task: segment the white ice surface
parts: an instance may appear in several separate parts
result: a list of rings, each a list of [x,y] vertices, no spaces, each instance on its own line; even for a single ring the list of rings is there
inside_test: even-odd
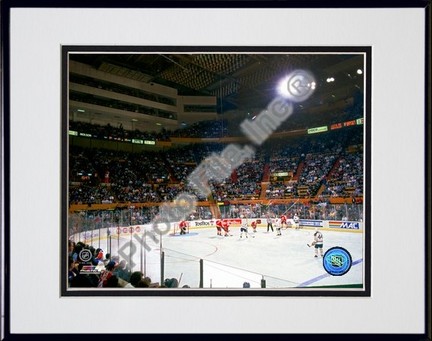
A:
[[[111,235],[111,255],[117,255],[119,247],[128,256],[130,247],[123,244],[132,242],[134,251],[131,260],[134,265],[132,270],[143,272],[155,282],[161,282],[161,270],[160,255],[161,245],[165,256],[164,278],[176,278],[180,280],[180,287],[187,285],[193,288],[198,288],[200,279],[200,259],[204,259],[204,288],[242,288],[244,282],[248,282],[252,288],[261,288],[261,278],[266,280],[266,288],[303,288],[313,286],[364,284],[363,258],[364,240],[363,233],[331,231],[323,231],[324,239],[324,252],[334,246],[344,247],[351,255],[353,263],[351,268],[344,276],[331,276],[324,270],[322,257],[314,258],[314,248],[306,246],[313,240],[314,229],[282,229],[282,236],[276,236],[276,232],[267,232],[265,227],[258,228],[256,233],[250,232],[248,238],[240,238],[239,227],[232,227],[228,237],[218,236],[215,228],[203,228],[191,229],[190,233],[182,236],[169,234],[162,235],[162,244],[158,235],[156,242],[148,236],[145,241],[146,248],[134,237],[123,233],[117,242],[118,235]],[[100,242],[100,247],[106,250],[110,249],[104,237]],[[99,245],[99,239],[92,241],[95,247]]]

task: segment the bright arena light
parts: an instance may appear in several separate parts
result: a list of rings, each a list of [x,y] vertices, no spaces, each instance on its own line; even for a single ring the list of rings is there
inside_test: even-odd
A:
[[[361,75],[363,72],[361,69],[358,69],[357,72],[357,74]]]
[[[287,84],[290,77],[289,78],[289,74],[288,76],[284,77],[279,83],[277,88],[279,95],[286,98],[289,97],[290,93],[289,95]]]
[[[289,99],[294,102],[300,102],[305,100],[311,96],[314,91],[316,87],[316,83],[314,78],[312,74],[307,71],[303,70],[295,70],[285,77],[280,81],[277,88],[279,95],[285,98]]]

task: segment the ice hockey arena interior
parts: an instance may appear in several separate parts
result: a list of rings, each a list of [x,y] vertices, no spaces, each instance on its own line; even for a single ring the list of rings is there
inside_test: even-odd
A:
[[[67,292],[182,292],[190,290],[227,292],[234,289],[246,292],[270,290],[288,292],[327,290],[354,293],[365,290],[367,232],[365,207],[367,130],[366,53],[361,51],[275,51],[187,51],[183,52],[137,51],[69,51],[66,64],[67,110],[63,115],[66,163],[64,168],[66,205],[64,233],[64,281]],[[349,259],[332,258],[332,267],[340,267],[339,262],[350,262],[341,276],[325,267],[325,255],[334,248],[346,249]]]

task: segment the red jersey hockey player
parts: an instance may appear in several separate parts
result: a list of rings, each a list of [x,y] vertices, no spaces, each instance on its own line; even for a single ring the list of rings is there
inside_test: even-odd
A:
[[[282,214],[280,218],[281,227],[285,229],[287,228],[287,216],[283,214]]]
[[[222,229],[222,221],[223,220],[220,219],[216,220],[217,235],[222,235],[221,231]]]
[[[257,232],[256,227],[257,229],[257,225],[256,221],[252,221],[251,224],[251,226],[253,230],[253,232]]]
[[[187,230],[187,223],[186,221],[182,221],[179,223],[180,235],[186,234]]]
[[[228,236],[229,230],[229,225],[230,225],[228,221],[224,219],[219,219],[216,221],[217,235],[222,235],[222,231],[223,229],[225,233],[224,236]]]
[[[224,230],[225,234],[224,236],[229,236],[229,228],[230,224],[227,220],[223,219],[225,220],[222,220],[222,229]]]

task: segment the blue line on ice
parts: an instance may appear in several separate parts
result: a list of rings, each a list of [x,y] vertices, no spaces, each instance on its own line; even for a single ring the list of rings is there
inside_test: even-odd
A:
[[[321,275],[313,278],[298,285],[297,287],[303,287],[308,286],[311,284],[321,280],[325,278],[330,276],[330,274],[326,273],[325,273]],[[362,262],[364,260],[362,259],[358,259],[352,263],[352,266],[354,266]]]

